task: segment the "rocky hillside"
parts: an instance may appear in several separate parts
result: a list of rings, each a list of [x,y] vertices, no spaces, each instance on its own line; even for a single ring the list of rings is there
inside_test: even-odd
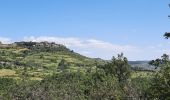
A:
[[[55,72],[59,72],[63,70],[68,71],[74,71],[78,70],[83,71],[90,66],[90,67],[94,67],[97,65],[95,64],[102,65],[106,63],[106,61],[99,59],[95,59],[87,57],[84,56],[74,52],[74,51],[69,49],[65,46],[60,44],[45,42],[14,42],[16,43],[8,44],[0,44],[0,68],[3,69],[10,69],[19,73],[20,74],[24,71],[23,69],[31,70],[27,72],[29,73],[27,74],[32,75],[38,77],[40,76],[41,77],[45,74],[49,74]],[[43,74],[42,76],[38,74]]]

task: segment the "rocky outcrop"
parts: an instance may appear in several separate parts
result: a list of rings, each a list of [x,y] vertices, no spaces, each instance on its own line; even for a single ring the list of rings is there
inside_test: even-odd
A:
[[[27,42],[21,41],[23,42],[16,42],[12,45],[16,44],[15,45],[22,47],[27,48],[31,50],[38,51],[51,52],[49,51],[53,52],[58,51],[63,51],[68,50],[70,49],[66,48],[66,46],[59,44],[54,43],[56,42],[51,42],[51,43],[46,41],[44,42],[33,42],[29,41],[31,42]]]

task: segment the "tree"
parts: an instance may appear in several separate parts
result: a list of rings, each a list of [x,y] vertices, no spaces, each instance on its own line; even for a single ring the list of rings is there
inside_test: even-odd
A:
[[[156,67],[154,68],[159,68],[159,69],[153,77],[150,88],[148,89],[150,98],[155,99],[164,100],[168,100],[170,99],[169,94],[170,96],[170,77],[169,79],[170,75],[170,64],[169,55],[165,54],[164,53],[162,57],[161,55],[161,59],[158,58],[158,59],[150,61],[149,64],[153,65],[154,66]],[[170,36],[170,33],[166,32],[164,35],[164,36],[167,40]]]
[[[69,65],[63,58],[58,65],[58,69],[63,70],[67,69]]]
[[[120,54],[119,53],[117,58],[113,57],[111,62],[107,64],[106,64],[104,69],[106,70],[108,74],[111,74],[117,77],[119,82],[125,83],[123,82],[127,81],[130,77],[130,64],[129,66],[127,58],[123,56],[123,53]]]
[[[154,68],[157,69],[159,67],[164,67],[161,65],[168,63],[169,61],[169,55],[165,54],[164,53],[162,57],[161,55],[161,59],[158,58],[158,59],[150,61],[149,64],[156,67]]]
[[[42,53],[40,56],[40,59],[44,59],[44,55]]]
[[[159,67],[160,68],[153,77],[151,84],[151,87],[148,89],[150,97],[153,99],[165,100],[169,100],[170,99],[169,94],[170,96],[170,77],[169,79],[170,75],[170,64],[169,55],[165,54],[163,54],[163,57],[162,55],[161,59],[152,60],[150,63],[150,64],[155,66],[157,68]],[[170,32],[165,32],[164,36],[167,40],[168,39],[170,38]],[[169,6],[170,8],[170,3]],[[170,17],[169,15],[168,17]]]
[[[170,36],[170,33],[169,32],[165,32],[164,36],[167,40]]]
[[[160,58],[160,64],[157,64],[160,66],[156,66],[160,68],[153,77],[151,84],[151,87],[148,89],[150,97],[153,99],[165,100],[169,100],[170,99],[169,94],[170,96],[170,77],[169,79],[170,75],[170,63],[169,58],[167,61],[167,57],[168,56],[164,55],[163,55],[161,60]]]
[[[124,95],[122,98],[123,99],[128,98],[126,97],[131,97],[138,98],[138,93],[133,87],[131,81],[131,68],[129,64],[128,63],[128,59],[122,55],[124,54],[122,52],[121,54],[117,54],[119,55],[115,58],[114,56],[111,61],[112,62],[110,62],[103,67],[105,71],[107,76],[117,77],[115,78],[119,81],[118,82],[120,89]]]

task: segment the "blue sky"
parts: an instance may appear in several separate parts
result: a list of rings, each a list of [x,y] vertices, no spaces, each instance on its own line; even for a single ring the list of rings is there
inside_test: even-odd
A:
[[[64,44],[75,51],[90,57],[100,57],[104,59],[110,59],[114,54],[114,56],[118,53],[122,52],[131,60],[147,60],[154,59],[161,56],[164,52],[170,54],[170,40],[165,40],[163,37],[164,32],[170,31],[170,19],[167,17],[170,13],[170,9],[168,5],[170,1],[166,0],[0,0],[0,41],[9,42],[25,40],[30,41],[45,41],[43,40],[53,41]]]

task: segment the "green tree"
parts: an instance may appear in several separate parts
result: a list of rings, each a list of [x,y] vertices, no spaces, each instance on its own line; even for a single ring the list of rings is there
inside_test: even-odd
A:
[[[120,89],[120,90],[125,95],[121,98],[124,99],[128,97],[137,97],[138,95],[135,89],[132,87],[131,82],[131,69],[129,63],[128,65],[128,61],[127,58],[123,56],[123,53],[119,54],[118,55],[116,58],[114,56],[111,61],[112,62],[110,62],[103,67],[107,75],[107,76],[111,76],[116,78],[118,81]]]
[[[170,77],[169,79],[170,75],[170,62],[169,61],[162,63],[159,67],[158,65],[159,69],[154,76],[151,83],[151,86],[148,91],[149,91],[149,94],[151,98],[155,99],[164,100],[168,100],[170,99],[169,94],[170,96]]]
[[[149,64],[156,67],[154,68],[157,69],[159,67],[165,67],[161,65],[163,65],[168,63],[169,61],[169,55],[165,54],[164,53],[162,57],[161,55],[161,59],[158,58],[158,59],[150,61]]]
[[[69,65],[63,58],[58,65],[58,69],[63,70],[67,69],[69,66]]]
[[[110,74],[115,75],[113,76],[117,77],[119,82],[122,83],[126,82],[130,77],[130,71],[131,73],[130,66],[128,63],[128,62],[127,58],[123,56],[123,53],[120,54],[119,53],[117,58],[113,57],[111,62],[107,64],[106,64],[104,68],[107,73]]]
[[[165,54],[164,54],[161,59],[152,60],[150,63],[152,65],[156,67],[157,68],[159,67],[158,71],[157,71],[152,80],[151,85],[151,86],[148,91],[149,91],[149,94],[152,99],[166,100],[170,100],[170,95],[169,97],[170,93],[170,63],[169,56]],[[169,39],[170,37],[170,32],[165,32],[164,37],[166,38],[164,39]],[[170,17],[169,15],[168,17]],[[170,7],[170,4],[169,5]]]
[[[170,36],[170,33],[169,32],[165,32],[164,36],[167,40]]]
[[[44,59],[44,55],[42,53],[40,56],[40,59]]]

